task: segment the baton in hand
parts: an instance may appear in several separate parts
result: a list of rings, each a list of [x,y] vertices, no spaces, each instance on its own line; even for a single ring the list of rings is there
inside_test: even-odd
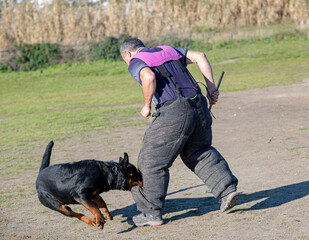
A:
[[[223,70],[219,79],[219,81],[216,87],[216,91],[218,91],[222,80],[223,78],[224,72]],[[212,104],[210,104],[209,108],[209,112],[210,110],[211,112]]]

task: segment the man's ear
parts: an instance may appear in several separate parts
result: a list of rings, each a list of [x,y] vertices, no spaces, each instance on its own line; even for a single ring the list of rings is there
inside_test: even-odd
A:
[[[121,57],[123,57],[123,59],[128,66],[132,57],[132,53],[130,51],[126,50],[125,49],[123,53],[125,54]]]
[[[130,59],[132,57],[132,53],[128,50],[125,50],[124,52],[126,56]]]

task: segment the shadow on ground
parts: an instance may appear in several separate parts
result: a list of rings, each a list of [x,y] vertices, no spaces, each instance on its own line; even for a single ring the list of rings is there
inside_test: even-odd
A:
[[[272,189],[260,191],[250,194],[242,194],[237,203],[238,206],[250,202],[262,200],[249,208],[238,208],[229,212],[229,213],[233,213],[241,211],[246,211],[267,209],[279,206],[295,200],[303,198],[309,194],[309,181],[305,181]],[[211,197],[201,197],[199,198],[179,198],[171,199],[167,198],[165,204],[163,214],[174,213],[172,217],[163,219],[166,222],[174,221],[195,216],[200,216],[219,209],[218,199]],[[130,219],[132,216],[137,214],[136,205],[134,204],[124,208],[115,210],[110,213],[114,216],[121,215]],[[168,196],[194,188],[202,186],[203,185],[198,185],[192,187],[179,190],[168,194]],[[134,229],[136,227],[132,227],[119,233],[129,232]],[[180,213],[175,215],[178,211]]]
[[[244,204],[249,202],[262,200],[249,208],[243,209],[239,208],[230,212],[231,213],[242,211],[259,210],[271,208],[280,206],[289,202],[300,199],[307,196],[309,193],[309,181],[304,181],[306,182],[302,182],[284,186],[272,189],[266,190],[261,191],[250,194],[242,194],[240,199],[238,201],[238,205]]]

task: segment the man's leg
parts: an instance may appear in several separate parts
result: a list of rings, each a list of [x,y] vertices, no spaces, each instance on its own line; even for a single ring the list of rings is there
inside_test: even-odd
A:
[[[215,148],[211,146],[212,142],[212,131],[211,129],[212,119],[207,107],[206,97],[200,96],[197,102],[196,100],[195,107],[196,123],[195,130],[191,133],[180,154],[183,161],[206,185],[216,197],[220,196],[223,197],[236,190],[236,186],[238,182],[237,178],[232,174],[227,163],[223,157]]]
[[[194,153],[187,155],[184,150],[181,155],[183,161],[205,184],[211,191],[215,197],[223,197],[227,195],[232,192],[236,191],[236,187],[238,182],[237,178],[232,174],[226,161],[216,149],[210,146],[205,146],[198,151]]]
[[[184,148],[181,154],[182,159],[185,164],[202,180],[215,197],[220,197],[220,210],[224,212],[230,209],[236,205],[236,201],[239,197],[240,194],[236,192],[238,180],[232,173],[229,168],[228,164],[218,151],[214,148],[210,146],[202,146],[201,149],[194,152],[190,151],[192,143],[196,147],[198,146],[198,142],[189,139]]]
[[[183,128],[186,122],[187,114],[186,108],[182,101],[177,100],[167,107],[161,109],[161,115],[155,118],[146,131],[143,142],[144,144],[140,152],[138,160],[138,166],[143,176],[143,187],[133,187],[131,191],[134,199],[137,204],[138,210],[147,214],[150,214],[155,217],[161,216],[161,209],[163,208],[169,181],[169,168],[178,155],[186,138],[182,135]]]

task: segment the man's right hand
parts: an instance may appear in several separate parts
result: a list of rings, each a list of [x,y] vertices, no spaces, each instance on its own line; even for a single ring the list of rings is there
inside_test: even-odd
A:
[[[144,105],[144,106],[141,110],[141,112],[140,112],[143,117],[148,118],[151,116],[151,106],[148,106]]]

